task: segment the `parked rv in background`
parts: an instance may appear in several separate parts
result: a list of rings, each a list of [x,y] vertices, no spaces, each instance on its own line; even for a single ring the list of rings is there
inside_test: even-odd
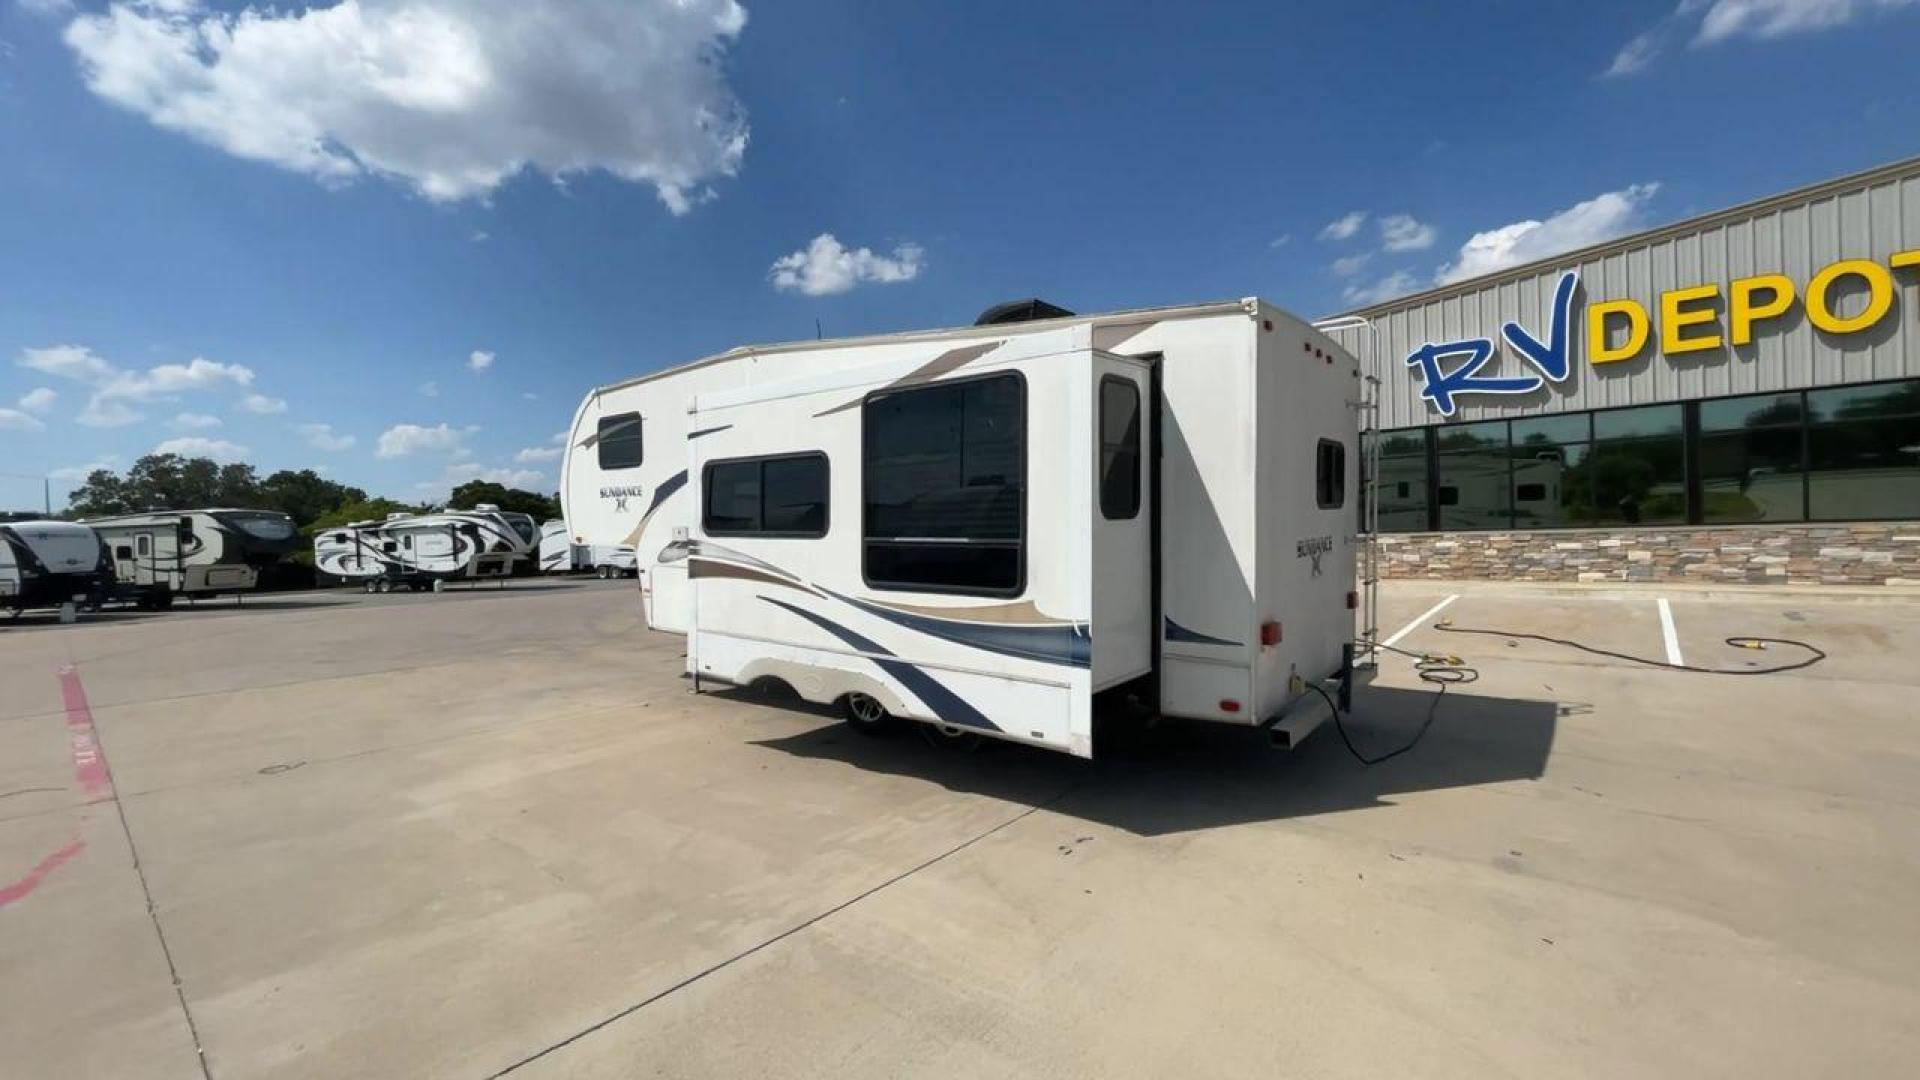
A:
[[[130,591],[141,606],[164,609],[178,596],[192,599],[248,592],[257,587],[262,572],[293,552],[300,542],[292,517],[276,512],[236,508],[154,512],[90,519],[83,522],[98,532],[108,551],[122,591]]]
[[[637,555],[631,546],[576,543],[564,520],[556,519],[542,523],[539,556],[540,571],[547,574],[593,573],[602,578],[633,576],[637,574]]]
[[[1311,731],[1350,688],[1355,627],[1360,414],[1374,405],[1354,359],[1324,334],[1257,298],[1081,318],[1038,301],[992,309],[972,328],[742,349],[593,391],[581,404],[567,441],[561,499],[576,541],[631,546],[639,553],[642,597],[650,627],[688,634],[687,667],[696,682],[782,681],[808,701],[838,704],[854,727],[871,731],[900,716],[956,737],[988,736],[1092,756],[1094,695],[1125,695],[1163,714],[1265,728],[1284,747]]]
[[[113,584],[113,570],[99,535],[86,525],[46,520],[27,520],[0,524],[0,608],[16,614],[27,609],[58,607],[70,601],[81,607],[96,607],[110,596]]]
[[[315,537],[315,569],[323,584],[361,584],[369,591],[428,588],[435,582],[501,578],[512,575],[517,561],[532,559],[535,532],[527,515],[525,532],[490,507],[412,515],[394,513],[383,520],[363,521],[324,530]]]

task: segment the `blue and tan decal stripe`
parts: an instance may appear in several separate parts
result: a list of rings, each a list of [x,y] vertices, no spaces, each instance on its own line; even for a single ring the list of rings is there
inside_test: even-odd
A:
[[[990,731],[1003,731],[974,707],[920,668],[898,658],[879,644],[848,628],[800,607],[766,596],[759,596],[762,600],[799,616],[860,652],[917,697],[944,723]]]
[[[687,470],[681,470],[663,481],[656,489],[653,497],[647,509],[634,529],[623,542],[624,546],[637,547],[641,535],[651,519],[669,497],[685,486],[688,480]]]
[[[1170,642],[1241,648],[1243,643],[1201,633],[1182,626],[1167,616],[1164,620],[1164,639]]]
[[[836,598],[871,615],[937,638],[996,654],[1078,667],[1090,667],[1091,643],[1084,626],[1070,623],[1031,625],[961,621],[902,611],[859,599],[828,593]]]

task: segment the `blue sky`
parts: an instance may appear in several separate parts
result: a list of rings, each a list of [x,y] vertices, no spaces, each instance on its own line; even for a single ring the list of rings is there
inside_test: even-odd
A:
[[[166,444],[279,468],[314,467],[380,494],[427,499],[472,475],[553,490],[556,434],[590,386],[754,341],[886,331],[964,323],[993,301],[1037,294],[1081,312],[1258,294],[1309,317],[1919,153],[1920,85],[1907,75],[1920,42],[1920,0],[1658,0],[1594,4],[757,3],[752,0],[360,0],[356,5],[0,0],[0,474],[0,505],[36,505],[41,474],[61,487],[90,463],[117,467]]]

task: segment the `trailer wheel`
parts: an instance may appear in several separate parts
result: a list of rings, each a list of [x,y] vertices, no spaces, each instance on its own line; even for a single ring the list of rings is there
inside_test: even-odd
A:
[[[376,585],[376,591],[383,594],[391,592],[393,587],[393,583],[385,579],[380,579]]]
[[[174,599],[172,591],[169,587],[161,586],[152,596],[152,609],[158,611],[166,611],[172,607]]]
[[[596,574],[599,579],[603,580],[607,580],[611,578],[611,567],[606,565],[601,565],[596,568]]]
[[[871,736],[883,735],[897,727],[897,719],[887,712],[883,704],[869,695],[858,692],[846,694],[841,700],[842,713],[847,724],[859,733]]]
[[[363,591],[371,595],[377,591],[377,581],[370,579],[363,583]]]

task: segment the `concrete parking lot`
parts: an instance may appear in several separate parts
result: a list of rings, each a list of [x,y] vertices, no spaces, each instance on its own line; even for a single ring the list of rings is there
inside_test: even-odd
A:
[[[1920,597],[1391,583],[1380,624],[1404,648],[1462,654],[1482,677],[1449,692],[1424,743],[1375,769],[1356,765],[1329,728],[1289,755],[1226,728],[1170,727],[1123,753],[1089,763],[1006,745],[961,755],[906,738],[866,740],[821,714],[734,694],[690,694],[678,639],[645,631],[630,583],[527,583],[501,592],[264,598],[247,606],[0,630],[0,1073],[10,1077],[1249,1076],[1912,1076],[1920,1042]],[[1718,667],[1775,663],[1798,654],[1725,648],[1734,633],[1802,638],[1832,654],[1811,670],[1753,679],[1652,670],[1536,642],[1434,631],[1437,618]],[[1390,656],[1359,697],[1352,738],[1369,752],[1403,740],[1432,704],[1409,659]]]

